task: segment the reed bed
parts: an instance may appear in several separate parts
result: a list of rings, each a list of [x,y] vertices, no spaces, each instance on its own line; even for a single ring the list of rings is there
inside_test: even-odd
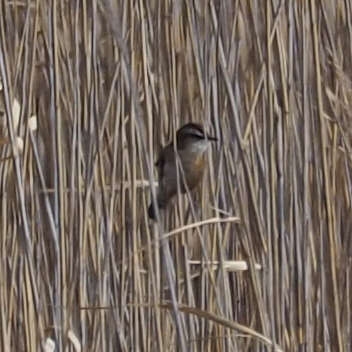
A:
[[[352,351],[351,315],[352,189],[351,141],[352,131],[351,113],[352,1],[173,0],[33,1],[2,0],[0,22],[0,202],[0,351],[332,351]],[[154,162],[161,147],[172,139],[177,128],[190,121],[199,122],[220,139],[208,152],[209,167],[201,187],[194,193],[177,197],[158,223],[149,221],[146,210],[157,184]]]

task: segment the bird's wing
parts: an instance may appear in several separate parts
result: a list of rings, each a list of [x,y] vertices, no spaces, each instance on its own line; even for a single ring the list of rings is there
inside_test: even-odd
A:
[[[165,161],[165,159],[162,153],[161,154],[157,161],[156,161],[155,165],[157,168],[158,172],[159,180],[162,179],[163,173],[163,169]]]
[[[170,162],[171,159],[173,154],[173,145],[170,144],[163,149],[158,159],[155,164],[158,170],[159,181],[160,180],[162,180],[165,172],[165,166],[166,162]]]

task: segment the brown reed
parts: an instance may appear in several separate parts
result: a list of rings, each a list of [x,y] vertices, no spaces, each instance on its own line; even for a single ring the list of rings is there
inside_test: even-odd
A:
[[[174,0],[32,1],[2,0],[0,22],[0,351],[50,351],[53,345],[59,351],[264,351],[266,347],[279,351],[351,351],[351,278],[352,126],[350,113],[352,41],[351,1]],[[157,183],[153,162],[161,146],[173,138],[176,129],[188,121],[200,122],[221,140],[209,153],[209,170],[198,193],[178,196],[157,224],[149,222],[146,209]],[[234,261],[241,261],[241,271],[234,271]]]

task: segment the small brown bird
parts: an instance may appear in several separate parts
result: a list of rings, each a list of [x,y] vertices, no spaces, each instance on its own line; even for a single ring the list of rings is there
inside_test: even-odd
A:
[[[205,134],[203,128],[200,124],[188,123],[178,130],[176,134],[176,147],[178,156],[182,165],[183,173],[180,169],[179,175],[180,179],[180,189],[182,193],[186,193],[187,186],[190,191],[197,186],[201,180],[205,169],[206,163],[205,152],[209,146],[211,141],[217,141],[217,138],[209,136]],[[163,148],[156,163],[158,169],[159,181],[159,187],[157,193],[157,206],[161,209],[165,208],[170,199],[177,194],[177,159],[173,143],[171,143]],[[149,204],[148,213],[150,218],[155,220],[155,213],[153,204]],[[185,188],[184,179],[187,185]]]

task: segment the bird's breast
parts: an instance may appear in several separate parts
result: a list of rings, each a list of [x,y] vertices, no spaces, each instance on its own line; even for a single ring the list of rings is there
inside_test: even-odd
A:
[[[184,158],[182,163],[186,178],[187,184],[190,189],[192,189],[197,186],[197,184],[201,181],[205,168],[206,163],[205,160],[205,154],[203,153],[191,153],[193,154],[189,154]]]

